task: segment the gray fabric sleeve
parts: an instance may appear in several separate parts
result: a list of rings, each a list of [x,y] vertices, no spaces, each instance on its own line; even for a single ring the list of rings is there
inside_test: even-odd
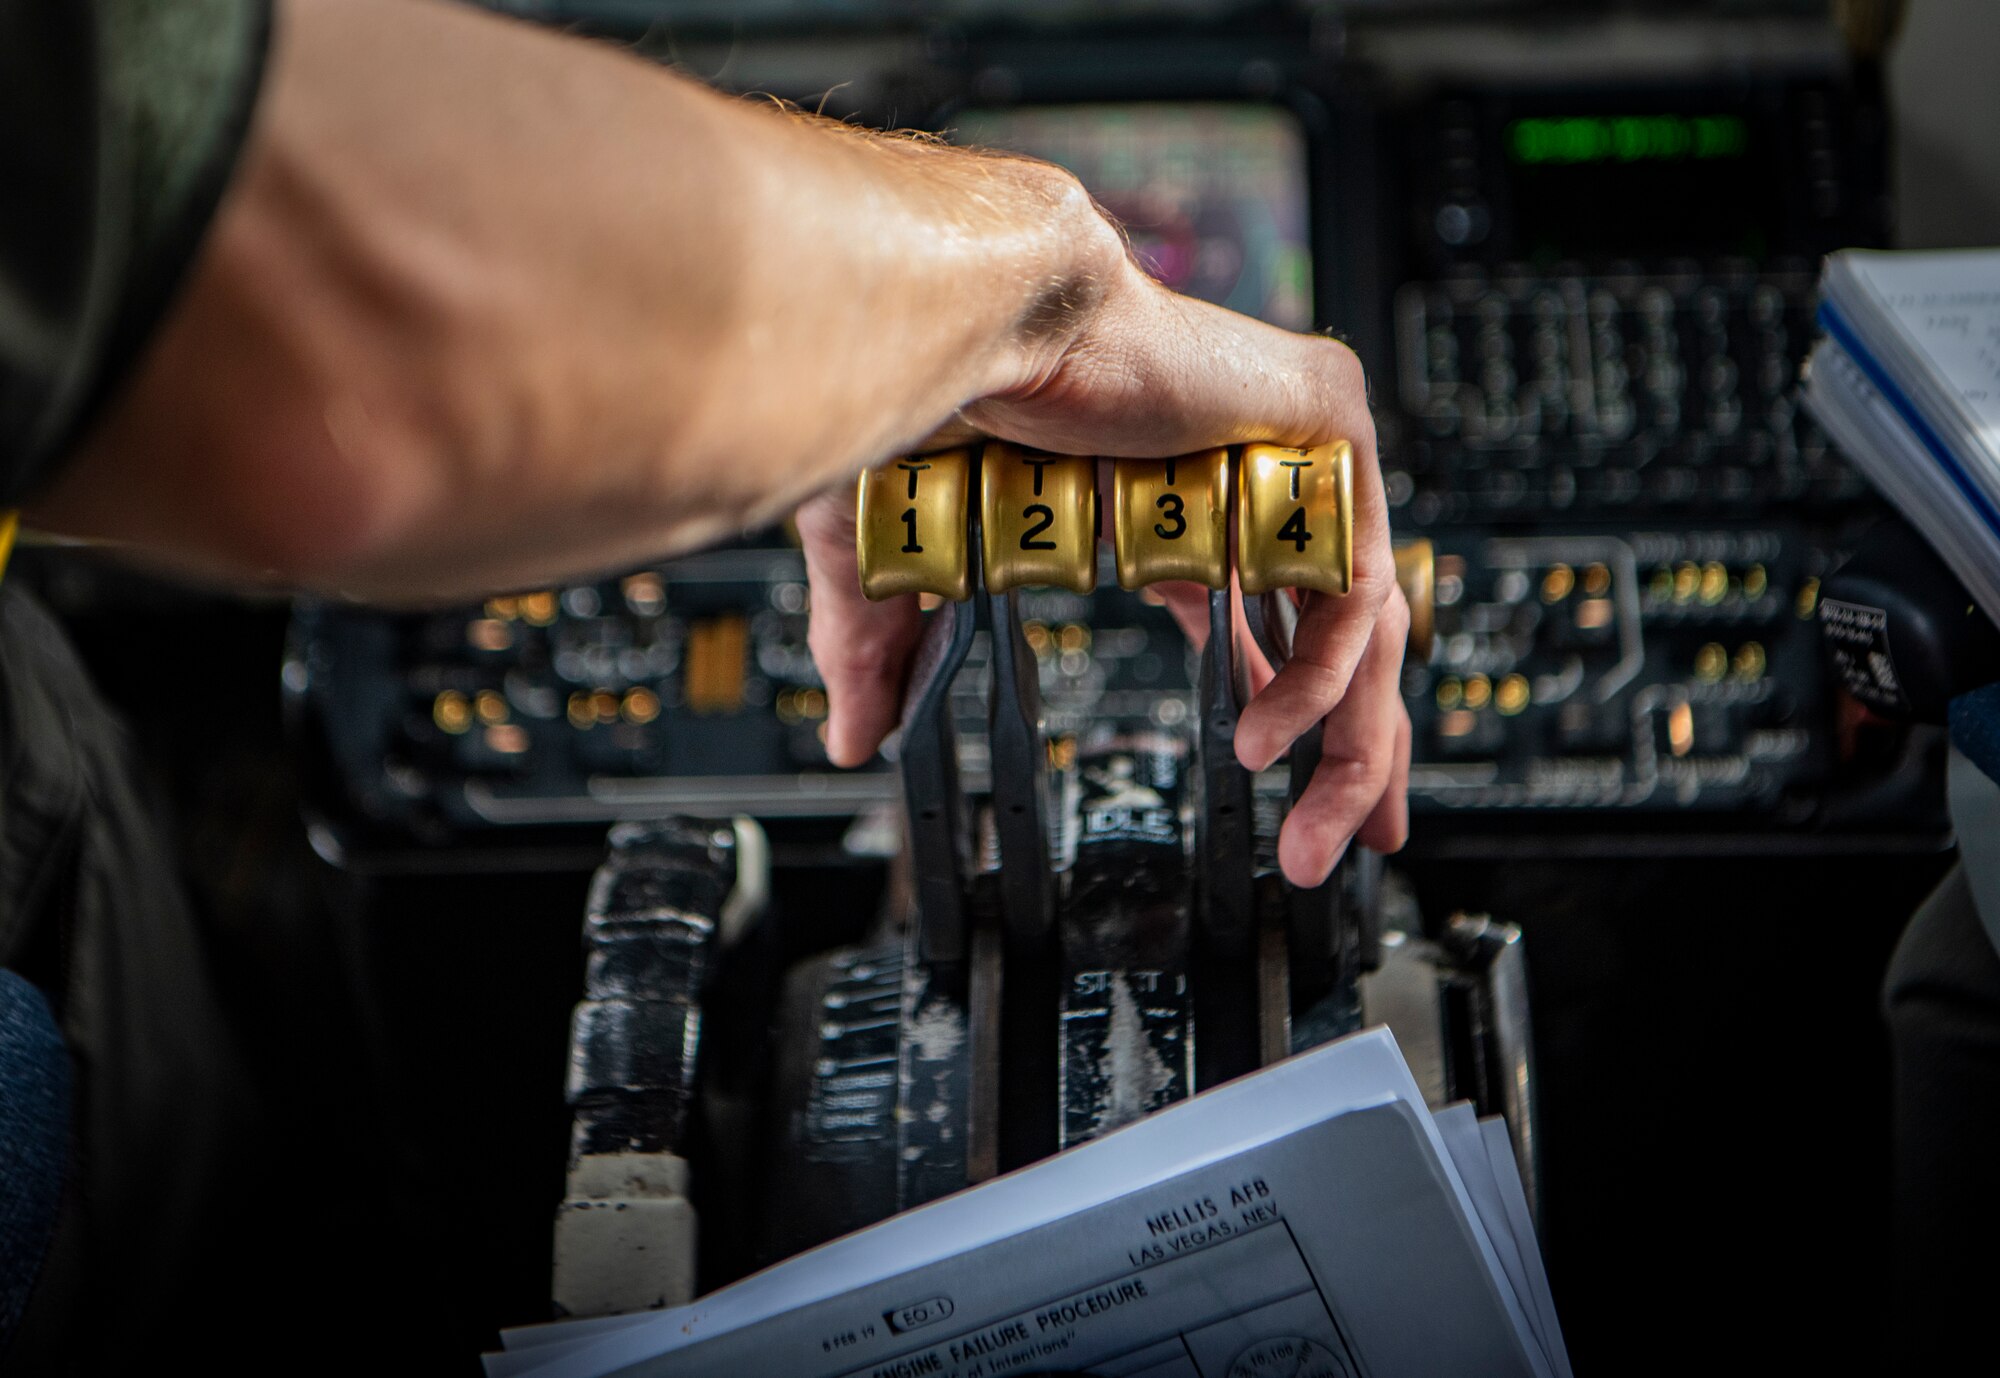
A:
[[[271,0],[100,0],[53,4],[43,0],[0,0],[0,183],[10,194],[0,198],[0,507],[15,505],[47,477],[125,374],[174,294],[214,212],[245,136],[268,42]]]

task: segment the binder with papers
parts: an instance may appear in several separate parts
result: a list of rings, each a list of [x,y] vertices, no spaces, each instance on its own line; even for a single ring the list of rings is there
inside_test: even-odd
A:
[[[1819,320],[1826,333],[1810,355],[1805,403],[1835,443],[1939,553],[1988,617],[2000,623],[2000,249],[1898,254],[1856,250],[1830,256],[1823,277]]]
[[[1569,1378],[1570,1370],[1509,1136],[1500,1121],[1479,1122],[1465,1105],[1432,1115],[1386,1029],[1354,1035],[1194,1098],[1096,1141],[813,1250],[677,1310],[556,1323],[505,1333],[505,1352],[487,1356],[488,1378],[780,1374],[796,1378],[989,1378],[1081,1374],[1142,1378],[1392,1378],[1445,1373]]]

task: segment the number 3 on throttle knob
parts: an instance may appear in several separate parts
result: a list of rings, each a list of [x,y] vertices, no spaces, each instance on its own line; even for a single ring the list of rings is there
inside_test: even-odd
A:
[[[1115,460],[1113,498],[1114,543],[1119,584],[1129,590],[1164,580],[1190,580],[1219,590],[1229,585],[1229,560],[1227,520],[1230,478],[1227,449],[1215,449],[1166,460]]]
[[[1027,585],[1051,585],[1087,594],[1096,586],[1097,497],[1095,460],[1089,457],[1053,455],[1001,442],[989,442],[985,448],[981,475],[984,566],[988,589],[996,593]]]
[[[957,450],[935,454],[902,458],[862,474],[858,487],[857,546],[860,581],[865,595],[874,601],[914,592],[936,594],[955,601],[967,598],[971,590],[967,543],[971,451]]]
[[[1352,449],[1346,441],[1339,441],[1305,451],[1261,443],[1244,446],[1240,459],[1237,527],[1239,575],[1244,594],[1254,595],[1280,588],[1310,589],[1345,595],[1352,581]]]

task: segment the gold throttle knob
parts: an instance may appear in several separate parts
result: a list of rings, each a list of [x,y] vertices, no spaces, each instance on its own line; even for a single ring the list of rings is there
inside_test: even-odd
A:
[[[1117,460],[1113,467],[1113,522],[1117,575],[1120,586],[1130,591],[1153,582],[1186,579],[1216,589],[1228,588],[1230,574],[1228,528],[1231,467],[1227,449],[1218,448],[1165,460]]]
[[[1397,543],[1394,549],[1396,579],[1409,607],[1411,620],[1407,642],[1408,654],[1420,663],[1429,661],[1434,639],[1435,581],[1435,555],[1432,542],[1427,539],[1417,538]]]
[[[1239,462],[1237,517],[1238,572],[1244,594],[1255,595],[1283,587],[1346,594],[1352,582],[1352,448],[1345,440],[1307,450],[1264,444],[1245,445]]]
[[[930,455],[901,458],[863,473],[858,483],[857,544],[860,581],[864,594],[873,601],[910,593],[930,593],[958,601],[971,595],[967,537],[973,457],[971,450],[961,449]]]
[[[1093,458],[1049,454],[1001,442],[988,442],[984,453],[981,478],[984,569],[988,589],[996,594],[1025,585],[1052,585],[1087,594],[1096,586],[1097,503],[1096,466]]]

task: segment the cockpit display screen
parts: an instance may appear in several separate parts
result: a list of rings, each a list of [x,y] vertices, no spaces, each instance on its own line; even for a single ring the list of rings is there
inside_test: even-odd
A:
[[[963,112],[949,127],[954,142],[1004,149],[1052,161],[1071,170],[1128,232],[1135,250],[1148,271],[1171,288],[1292,330],[1313,326],[1306,141],[1297,120],[1282,110],[1249,105],[1160,103],[1057,106]]]

